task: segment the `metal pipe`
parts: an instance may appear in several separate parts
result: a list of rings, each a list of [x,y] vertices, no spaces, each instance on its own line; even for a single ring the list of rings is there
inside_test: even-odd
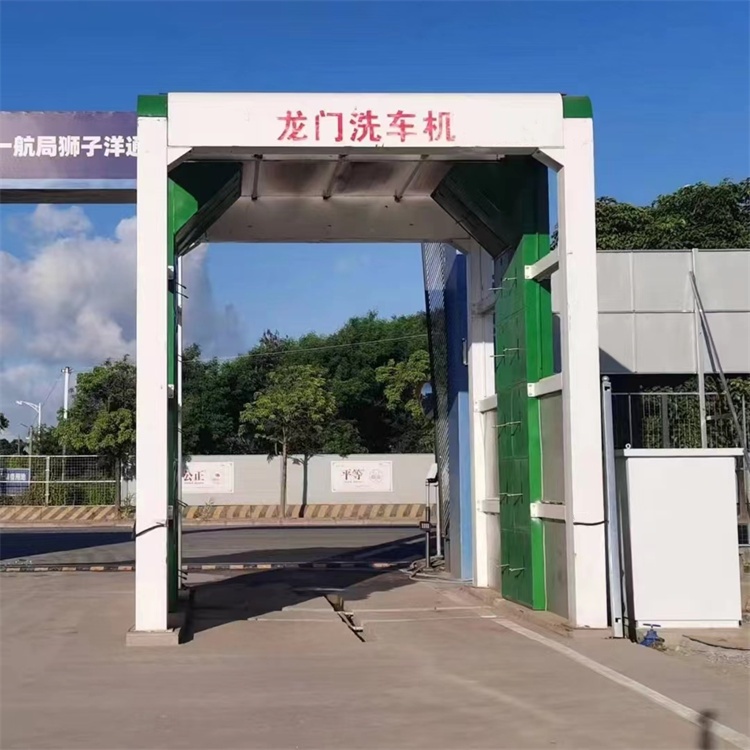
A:
[[[259,196],[259,181],[261,168],[261,164],[263,157],[262,155],[256,155],[254,158],[254,165],[253,182],[251,196],[251,201],[256,201]]]
[[[321,197],[325,200],[327,200],[331,198],[336,183],[346,159],[346,155],[340,155],[331,170],[328,182]]]
[[[700,423],[701,443],[701,448],[707,448],[707,418],[705,384],[705,376],[703,356],[703,347],[700,342],[703,337],[699,307],[697,300],[694,300],[694,340],[696,355],[696,364],[698,380]],[[691,259],[692,269],[689,274],[692,284],[695,277],[697,249],[691,250]]]
[[[624,638],[623,615],[622,572],[619,512],[617,496],[615,465],[614,430],[611,381],[606,376],[602,380],[602,400],[604,471],[607,517],[607,559],[612,638]]]
[[[698,289],[695,274],[691,272],[690,279],[706,341],[713,368],[718,372],[733,423],[742,449],[745,462],[750,466],[750,457],[746,437],[742,430],[737,413],[732,400],[727,380],[720,361],[719,354],[712,336],[703,304]]]
[[[439,492],[434,492],[436,499],[435,505],[436,511],[436,555],[439,559],[443,555],[442,542],[442,512]]]
[[[429,157],[428,155],[420,155],[420,161],[415,166],[400,189],[396,190],[394,194],[394,199],[397,203],[402,200],[407,190],[411,184],[424,163]]]

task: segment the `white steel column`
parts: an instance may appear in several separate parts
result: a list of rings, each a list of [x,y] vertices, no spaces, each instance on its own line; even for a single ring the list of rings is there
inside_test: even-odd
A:
[[[499,566],[499,520],[497,515],[484,512],[484,502],[487,497],[487,466],[485,446],[485,416],[480,410],[480,401],[495,394],[494,377],[494,341],[493,314],[491,310],[484,314],[479,311],[492,286],[493,276],[493,259],[475,240],[463,242],[461,248],[467,251],[468,317],[468,347],[469,401],[471,405],[471,474],[472,504],[474,516],[474,585],[481,587],[491,586]]]
[[[562,292],[561,309],[561,345],[563,380],[563,412],[568,590],[568,618],[577,627],[603,628],[607,626],[607,595],[601,424],[596,247],[593,124],[591,118],[565,118],[564,123],[565,143],[558,175],[559,259]]]
[[[165,631],[167,627],[168,604],[167,545],[168,430],[167,419],[167,315],[168,293],[167,258],[167,119],[162,117],[138,117],[137,210],[137,424],[136,467],[137,475],[136,524],[135,632]]]

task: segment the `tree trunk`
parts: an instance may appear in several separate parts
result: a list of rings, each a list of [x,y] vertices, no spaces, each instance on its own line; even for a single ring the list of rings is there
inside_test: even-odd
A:
[[[280,518],[282,519],[286,518],[287,486],[287,472],[288,450],[288,446],[285,441],[282,445],[281,468],[280,497]]]

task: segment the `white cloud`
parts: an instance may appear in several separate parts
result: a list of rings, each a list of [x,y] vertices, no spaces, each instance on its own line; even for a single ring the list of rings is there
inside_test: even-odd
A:
[[[71,206],[67,208],[60,208],[47,204],[39,204],[28,219],[28,226],[32,233],[38,236],[47,237],[62,235],[75,235],[86,234],[92,231],[93,227],[92,223],[81,207],[77,206]]]
[[[60,208],[46,205],[37,207],[26,219],[22,228],[29,245],[29,254],[22,258],[0,251],[0,408],[11,420],[28,422],[28,414],[14,403],[16,399],[38,402],[44,399],[63,366],[70,365],[80,372],[106,359],[135,354],[136,218],[125,219],[118,224],[113,237],[97,236],[87,215],[80,207]],[[189,299],[185,307],[185,341],[199,343],[208,356],[232,356],[244,347],[241,325],[234,308],[217,309],[206,265],[207,247],[192,252],[186,259],[184,281]],[[57,396],[58,404],[47,411],[46,417],[52,417],[62,396],[61,388]]]

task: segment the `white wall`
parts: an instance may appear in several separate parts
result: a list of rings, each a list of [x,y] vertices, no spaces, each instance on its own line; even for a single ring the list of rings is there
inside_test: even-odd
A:
[[[364,504],[373,503],[423,503],[425,499],[425,478],[435,458],[432,454],[412,454],[377,455],[351,455],[345,459],[334,455],[315,456],[310,460],[308,472],[308,503]],[[229,504],[278,505],[280,481],[280,459],[269,460],[266,455],[216,455],[191,457],[191,463],[233,463],[234,486],[232,492],[209,492],[203,493],[183,492],[183,501],[189,505],[201,505],[211,502],[216,505]],[[392,492],[331,492],[331,462],[348,462],[353,464],[364,462],[392,462]],[[303,468],[300,462],[290,460],[288,467],[288,480],[287,501],[289,505],[300,504],[303,496]]]
[[[694,302],[688,274],[693,268],[692,250],[657,250],[623,251],[599,251],[597,258],[601,369],[604,374],[684,374],[697,372]],[[694,269],[699,289],[723,368],[728,373],[750,373],[750,250],[702,250],[697,252]],[[705,348],[703,354],[705,372],[712,372]],[[558,299],[553,276],[553,304]]]

